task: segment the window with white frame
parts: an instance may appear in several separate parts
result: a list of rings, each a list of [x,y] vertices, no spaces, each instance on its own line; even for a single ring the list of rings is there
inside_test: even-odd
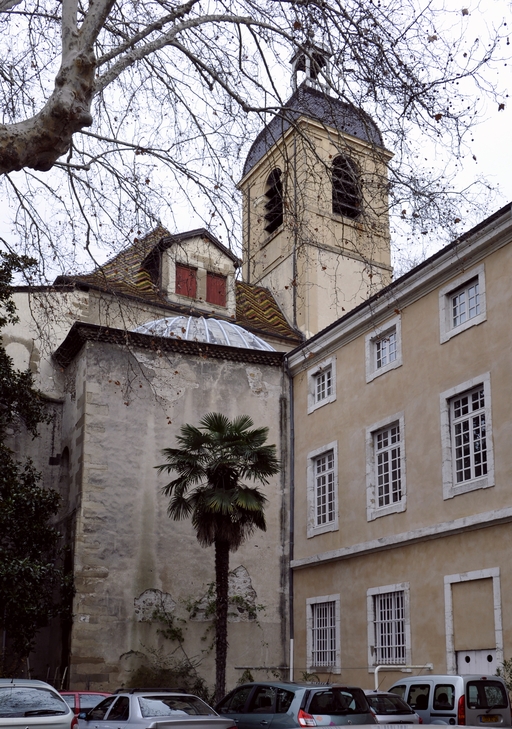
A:
[[[401,366],[402,362],[401,331],[401,316],[396,316],[366,335],[365,341],[366,355],[366,381],[369,382],[388,371]]]
[[[368,427],[366,433],[367,515],[368,521],[389,514],[404,511],[406,506],[405,454],[404,433],[404,416],[402,412]]]
[[[491,422],[490,393],[490,377],[488,373],[480,378],[476,378],[441,394],[441,428],[443,455],[443,490],[445,499],[473,490],[494,485],[494,471]]]
[[[340,600],[339,595],[330,595],[321,597],[307,599],[307,668],[323,668],[335,673],[340,673]]]
[[[440,290],[439,294],[440,304],[440,341],[443,343],[463,331],[486,320],[486,304],[484,266],[483,264],[465,273]]]
[[[308,513],[307,536],[311,537],[329,531],[338,530],[338,500],[337,493],[338,487],[337,466],[337,442],[333,442],[308,454],[307,479],[308,505]]]
[[[308,414],[322,406],[332,402],[336,399],[336,361],[334,357],[326,359],[308,371]]]
[[[369,665],[406,665],[411,663],[410,639],[409,588],[408,582],[397,585],[391,585],[367,590],[368,613]]]

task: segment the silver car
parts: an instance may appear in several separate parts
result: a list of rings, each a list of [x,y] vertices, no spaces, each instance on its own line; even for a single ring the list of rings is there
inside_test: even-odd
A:
[[[397,694],[381,691],[377,691],[365,690],[366,697],[374,714],[376,719],[379,724],[418,724],[423,723],[418,714],[402,699]]]
[[[0,679],[0,728],[18,729],[76,729],[79,723],[72,710],[55,689],[50,685],[42,681],[26,679]]]
[[[91,710],[79,714],[79,729],[117,729],[121,726],[125,729],[238,729],[231,719],[222,718],[210,707],[198,697],[183,692],[161,689],[127,689],[116,693],[106,698]]]

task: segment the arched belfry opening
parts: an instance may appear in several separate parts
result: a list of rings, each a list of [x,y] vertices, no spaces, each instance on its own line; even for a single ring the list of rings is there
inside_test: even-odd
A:
[[[265,231],[270,234],[279,228],[283,223],[283,189],[282,172],[280,168],[275,168],[268,177],[265,193],[267,200],[265,204]]]
[[[332,212],[354,220],[360,217],[362,210],[361,184],[359,168],[356,162],[348,156],[343,155],[339,155],[334,158],[332,165]]]
[[[240,186],[243,193],[243,274],[246,282],[269,288],[290,323],[308,337],[322,330],[391,281],[388,206],[388,163],[392,155],[385,148],[379,128],[365,111],[339,98],[329,68],[330,52],[317,43],[309,42],[298,48],[291,60],[293,94],[258,135],[249,149]]]

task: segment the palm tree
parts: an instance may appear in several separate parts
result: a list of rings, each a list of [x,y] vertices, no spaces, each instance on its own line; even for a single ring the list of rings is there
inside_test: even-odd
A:
[[[190,518],[200,544],[205,547],[215,545],[216,615],[215,631],[216,665],[216,681],[215,696],[217,702],[224,696],[227,649],[228,583],[229,567],[229,552],[237,550],[256,528],[266,531],[264,510],[267,499],[258,488],[245,485],[244,480],[267,484],[269,477],[279,472],[280,464],[277,458],[275,445],[265,445],[269,429],[265,427],[251,429],[254,422],[245,414],[231,421],[221,413],[209,413],[202,418],[199,428],[188,424],[182,426],[177,440],[180,447],[163,449],[167,462],[157,467],[160,472],[177,473],[178,477],[162,488],[162,493],[169,497],[168,514],[174,520]]]

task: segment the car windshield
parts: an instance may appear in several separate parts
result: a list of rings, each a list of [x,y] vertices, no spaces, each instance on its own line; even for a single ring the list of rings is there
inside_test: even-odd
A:
[[[412,714],[413,710],[398,696],[377,695],[373,695],[369,694],[367,698],[370,705],[378,715]]]
[[[311,699],[308,710],[312,714],[324,714],[331,715],[354,714],[369,713],[368,703],[362,689],[337,688],[333,687],[331,688],[314,692]]]
[[[66,714],[71,710],[61,697],[44,687],[0,686],[0,718]]]
[[[138,698],[141,712],[143,718],[158,717],[163,717],[179,715],[214,715],[215,713],[210,707],[201,700],[195,696],[165,695],[154,695],[150,696],[141,696]]]

